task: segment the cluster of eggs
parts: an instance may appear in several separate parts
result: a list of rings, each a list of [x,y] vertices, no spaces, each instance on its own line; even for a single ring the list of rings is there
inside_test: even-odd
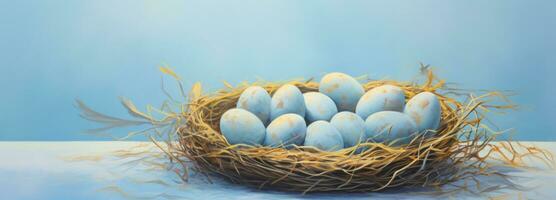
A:
[[[261,145],[276,147],[287,147],[294,144],[300,146],[312,146],[325,151],[333,151],[354,146],[360,142],[368,141],[386,143],[393,145],[402,144],[410,142],[414,134],[437,129],[440,123],[441,111],[439,100],[433,93],[427,92],[420,93],[408,100],[406,105],[404,91],[399,87],[391,85],[382,85],[365,92],[361,84],[351,76],[341,73],[329,73],[321,79],[318,92],[309,92],[303,93],[293,85],[287,84],[280,87],[271,97],[265,89],[259,86],[251,86],[244,90],[240,96],[236,107],[225,112],[220,119],[220,130],[230,144],[238,144]]]

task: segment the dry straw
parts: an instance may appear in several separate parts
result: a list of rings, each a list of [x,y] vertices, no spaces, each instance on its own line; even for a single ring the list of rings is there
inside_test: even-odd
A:
[[[250,85],[260,85],[271,94],[284,83],[296,85],[303,92],[318,91],[318,83],[312,80],[275,83],[261,81],[250,84],[244,83],[236,88],[225,82],[226,88],[211,94],[202,95],[200,83],[195,84],[188,96],[186,103],[178,103],[172,98],[159,109],[148,107],[146,112],[140,112],[129,100],[123,100],[124,107],[138,120],[125,120],[101,114],[90,109],[80,102],[79,107],[84,111],[82,117],[109,125],[96,131],[121,126],[149,124],[149,128],[129,134],[133,135],[153,131],[150,137],[168,156],[172,161],[181,164],[183,170],[180,176],[187,182],[189,167],[210,177],[217,174],[232,182],[267,189],[302,192],[327,192],[332,191],[355,192],[379,191],[406,186],[419,186],[436,188],[460,180],[471,180],[480,186],[478,176],[497,176],[506,178],[505,174],[498,171],[493,167],[493,161],[498,160],[503,164],[515,168],[526,167],[526,157],[537,158],[551,166],[553,161],[551,154],[539,148],[521,145],[515,142],[506,142],[492,143],[496,136],[502,133],[491,130],[486,124],[486,113],[499,110],[516,108],[500,93],[490,91],[477,97],[467,91],[447,87],[444,81],[438,80],[429,69],[426,73],[426,80],[421,84],[382,80],[372,80],[363,84],[365,91],[384,84],[396,85],[404,89],[407,100],[420,92],[427,91],[436,94],[440,101],[442,110],[441,125],[435,136],[416,135],[409,145],[394,147],[378,143],[362,143],[355,147],[348,148],[335,152],[326,152],[310,147],[297,146],[291,149],[243,145],[230,145],[219,131],[219,119],[224,112],[234,107],[242,91]],[[180,77],[167,68],[161,68],[163,72],[173,76],[182,88]],[[154,119],[153,112],[163,115],[162,119]],[[355,150],[362,147],[367,150],[356,155]],[[498,101],[506,104],[495,106],[488,103]],[[481,188],[480,191],[492,190],[494,188]],[[166,140],[164,146],[158,143],[162,140]]]

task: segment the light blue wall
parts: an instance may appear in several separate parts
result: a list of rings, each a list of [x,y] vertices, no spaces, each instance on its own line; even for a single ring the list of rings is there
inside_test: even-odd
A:
[[[294,77],[318,77],[326,72],[340,71],[355,75],[368,74],[374,78],[410,79],[416,74],[418,61],[433,64],[441,77],[467,88],[482,89],[511,89],[520,94],[512,99],[521,105],[522,109],[498,118],[499,125],[506,128],[515,127],[517,139],[534,140],[556,140],[555,78],[556,72],[556,1],[444,1],[312,1],[140,1],[52,1],[0,1],[0,140],[90,140],[103,139],[80,132],[95,125],[81,119],[73,105],[74,98],[78,97],[103,112],[124,116],[116,97],[124,96],[136,101],[140,107],[148,103],[159,104],[165,99],[160,89],[160,75],[157,66],[163,63],[171,64],[189,83],[199,81],[212,90],[221,87],[222,79],[234,83],[259,77],[271,80],[282,80]]]

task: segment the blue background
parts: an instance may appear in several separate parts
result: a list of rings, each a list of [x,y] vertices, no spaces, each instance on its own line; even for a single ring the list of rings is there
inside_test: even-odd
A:
[[[515,90],[519,95],[511,99],[522,106],[521,110],[499,117],[497,121],[502,128],[515,128],[515,138],[525,140],[556,140],[555,78],[556,69],[556,5],[555,1],[386,1],[382,2],[360,1],[163,1],[10,1],[2,0],[0,6],[0,140],[107,140],[81,132],[95,126],[79,117],[74,105],[74,98],[79,98],[100,111],[124,117],[125,112],[117,101],[119,96],[129,97],[142,107],[149,103],[159,105],[165,98],[160,89],[161,74],[156,67],[165,63],[171,65],[185,80],[187,86],[198,80],[210,91],[222,87],[222,79],[235,85],[243,80],[254,81],[258,77],[268,80],[283,80],[298,77],[319,77],[326,72],[339,71],[357,76],[367,74],[372,78],[389,78],[399,80],[411,80],[418,72],[418,62],[431,63],[441,77],[471,89]]]

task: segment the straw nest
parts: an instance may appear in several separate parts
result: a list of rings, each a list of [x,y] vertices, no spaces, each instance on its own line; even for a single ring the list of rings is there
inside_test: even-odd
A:
[[[378,191],[403,186],[440,186],[463,178],[472,174],[488,174],[487,166],[483,165],[492,152],[482,156],[480,152],[495,138],[481,122],[484,116],[480,110],[512,108],[512,106],[489,106],[482,100],[499,93],[489,93],[483,96],[475,97],[471,96],[464,102],[456,100],[457,91],[445,88],[444,82],[437,80],[430,71],[427,80],[421,85],[391,81],[370,81],[363,84],[366,91],[384,84],[396,85],[404,89],[407,100],[422,91],[434,92],[440,100],[442,110],[441,125],[434,137],[417,135],[408,146],[393,147],[378,143],[362,143],[355,147],[348,148],[335,152],[325,152],[311,147],[297,146],[291,149],[243,145],[230,145],[219,131],[219,119],[224,112],[234,107],[242,91],[251,84],[229,88],[210,95],[199,95],[188,103],[187,112],[184,112],[184,124],[177,129],[179,144],[170,148],[176,158],[185,157],[192,162],[197,170],[209,174],[218,174],[235,183],[270,189],[304,192],[347,191],[351,192],[368,191]],[[519,156],[509,144],[490,151],[507,155],[507,161],[517,165]],[[318,91],[318,83],[309,80],[286,82],[296,86],[303,92]],[[272,94],[284,83],[257,83]],[[366,147],[364,152],[356,154],[355,148]]]
[[[394,147],[379,143],[361,143],[356,146],[333,152],[325,152],[311,147],[297,146],[287,149],[262,146],[230,145],[219,131],[219,121],[222,114],[230,108],[234,108],[242,91],[250,85],[260,85],[272,94],[282,85],[288,83],[296,86],[303,92],[318,91],[318,83],[312,80],[275,83],[261,81],[250,84],[244,83],[237,87],[225,83],[226,88],[211,94],[202,94],[200,83],[193,85],[191,92],[186,97],[180,78],[168,68],[160,68],[164,73],[172,75],[178,81],[182,96],[188,99],[183,104],[170,97],[169,101],[174,103],[179,111],[173,111],[166,103],[159,109],[148,108],[149,112],[141,112],[128,100],[122,100],[124,106],[136,120],[126,120],[105,115],[94,111],[78,100],[78,105],[84,118],[108,125],[94,131],[103,131],[114,127],[150,124],[150,128],[132,133],[127,137],[153,130],[156,134],[148,135],[168,156],[175,163],[181,164],[181,170],[177,171],[184,181],[188,181],[189,167],[208,176],[209,180],[211,175],[219,175],[235,183],[267,189],[302,192],[361,192],[378,191],[406,186],[419,186],[436,188],[460,180],[469,179],[478,183],[477,176],[506,176],[492,167],[492,160],[501,161],[505,166],[516,167],[526,166],[524,157],[535,157],[551,165],[553,161],[551,154],[539,148],[524,146],[514,142],[491,143],[500,132],[494,131],[487,126],[485,113],[498,110],[515,108],[501,93],[489,92],[477,96],[465,90],[447,87],[444,81],[437,79],[429,69],[426,74],[426,79],[420,84],[413,82],[401,82],[385,80],[369,80],[363,84],[365,91],[384,84],[396,85],[404,89],[407,100],[422,91],[428,91],[436,94],[440,101],[442,110],[441,125],[434,136],[416,135],[408,145]],[[150,111],[157,111],[165,116],[161,119],[155,119]],[[354,153],[359,147],[366,150],[360,153]],[[518,153],[516,143],[525,153]],[[161,139],[166,140],[165,145],[158,144]],[[492,106],[492,102],[503,103]],[[162,133],[160,129],[166,128],[166,132]]]

